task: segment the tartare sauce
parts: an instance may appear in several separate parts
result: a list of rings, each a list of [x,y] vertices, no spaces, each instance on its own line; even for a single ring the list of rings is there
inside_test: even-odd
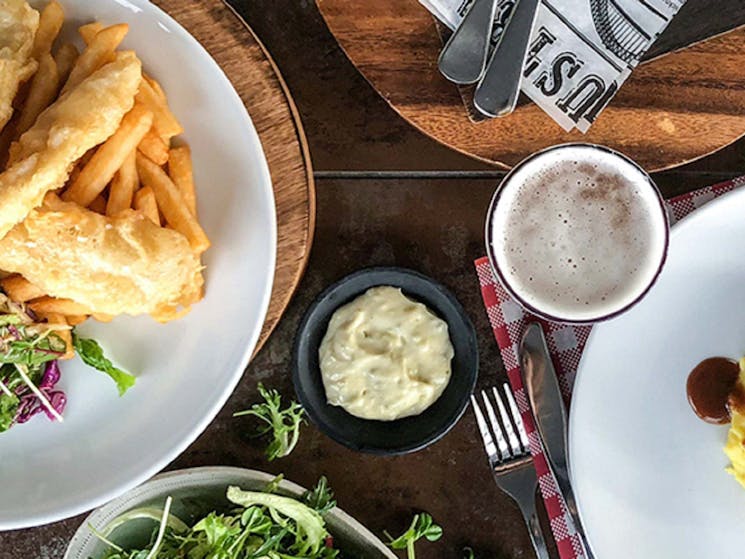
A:
[[[387,286],[373,287],[334,313],[319,349],[320,368],[327,398],[330,404],[340,406],[353,415],[365,419],[389,421],[420,414],[435,402],[446,388],[451,376],[451,363],[454,353],[446,322],[436,316],[423,304],[409,299],[398,288]]]

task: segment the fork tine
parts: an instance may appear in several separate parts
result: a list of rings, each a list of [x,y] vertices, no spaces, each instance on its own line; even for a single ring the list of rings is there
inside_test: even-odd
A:
[[[492,387],[492,390],[497,403],[500,414],[510,446],[512,454],[516,456],[523,453],[520,443],[514,430],[512,422],[508,413],[507,412],[502,399],[496,387]]]
[[[528,437],[521,415],[517,407],[512,391],[506,382],[504,388],[513,419],[514,419],[521,442],[526,452],[530,452]]]
[[[503,460],[513,456],[504,437],[504,433],[498,421],[493,407],[488,398],[488,394],[486,391],[482,391],[482,397],[487,411],[487,415],[496,439],[500,454]]]
[[[488,457],[491,463],[497,462],[499,458],[493,438],[490,433],[485,419],[477,400],[474,395],[471,395],[471,401],[481,437]]]

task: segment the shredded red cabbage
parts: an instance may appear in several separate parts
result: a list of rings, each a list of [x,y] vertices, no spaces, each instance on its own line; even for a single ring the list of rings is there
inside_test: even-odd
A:
[[[63,412],[67,401],[65,393],[61,390],[55,390],[54,388],[61,376],[61,372],[57,360],[47,362],[44,374],[41,381],[38,386],[39,389],[49,401],[54,409],[61,415]],[[16,423],[22,424],[26,422],[34,416],[43,411],[48,416],[50,420],[55,420],[54,416],[45,407],[31,390],[24,386],[24,390],[18,394],[20,401],[16,417]]]

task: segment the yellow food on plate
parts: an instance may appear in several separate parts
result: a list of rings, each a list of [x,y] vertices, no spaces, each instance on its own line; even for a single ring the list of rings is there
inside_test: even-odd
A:
[[[54,47],[61,29],[65,26],[64,10],[57,0],[49,1],[39,13],[23,0],[0,0],[0,221],[0,271],[7,274],[0,286],[13,301],[22,302],[47,321],[74,326],[89,317],[106,322],[121,314],[149,314],[161,322],[178,318],[204,296],[201,254],[210,243],[196,217],[196,199],[189,148],[183,140],[172,140],[185,130],[169,106],[167,94],[154,77],[143,78],[142,65],[135,51],[118,50],[130,27],[119,22],[76,22],[83,50],[68,42]]]
[[[83,206],[89,206],[98,195],[102,193],[129,156],[135,149],[152,124],[152,112],[140,105],[136,105],[124,116],[117,131],[107,139],[105,143],[101,145],[81,169],[79,174],[66,190],[62,199],[75,202]]]
[[[42,113],[31,128],[12,146],[7,170],[0,175],[0,238],[16,224],[22,221],[33,207],[39,206],[47,192],[63,186],[68,177],[72,164],[90,149],[104,141],[116,131],[125,113],[132,108],[136,91],[141,80],[140,62],[132,52],[122,52],[117,54],[115,59],[84,80],[80,85],[59,99]]]
[[[124,115],[134,106],[134,97],[141,81],[141,63],[133,51],[117,52],[112,61],[104,65],[80,83],[76,88],[63,95],[42,113],[31,128],[11,147],[10,165],[44,150],[56,151],[66,148],[74,161],[81,157],[91,148],[101,143],[116,132]],[[72,146],[76,142],[81,142],[83,146]]]
[[[25,0],[0,0],[0,129],[1,131],[10,119],[13,111],[13,102],[20,84],[30,78],[36,70],[37,63],[31,56],[34,41],[39,23],[39,14],[29,6]]]
[[[730,460],[732,465],[726,469],[745,488],[745,409],[743,409],[743,404],[742,399],[745,394],[745,357],[739,361],[740,372],[737,384],[730,397],[730,403],[729,407],[731,418],[731,423],[724,451]]]
[[[51,52],[52,46],[58,35],[64,22],[64,13],[63,9],[57,0],[51,0],[40,13],[38,27],[34,39],[31,55],[37,62],[42,56]]]
[[[103,216],[74,204],[52,199],[50,205],[34,209],[24,221],[12,229],[0,242],[0,269],[18,273],[52,297],[72,300],[82,306],[71,315],[83,311],[110,315],[129,314],[150,314],[159,320],[169,320],[200,299],[203,283],[201,263],[184,236],[176,231],[157,226],[139,212],[129,209],[112,217]]]
[[[81,54],[76,61],[72,69],[67,81],[62,89],[63,94],[73,89],[93,73],[101,67],[113,56],[114,52],[124,38],[128,31],[128,25],[124,24],[120,24],[105,28],[100,31],[94,36],[92,41]]]
[[[43,290],[33,284],[18,274],[12,274],[0,280],[0,286],[5,293],[9,296],[11,300],[18,303],[22,303],[45,296],[46,294]]]

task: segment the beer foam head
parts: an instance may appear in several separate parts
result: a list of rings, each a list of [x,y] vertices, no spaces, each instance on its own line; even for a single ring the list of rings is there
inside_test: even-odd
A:
[[[566,145],[541,153],[523,163],[510,174],[500,188],[490,211],[489,227],[492,262],[506,287],[528,306],[544,315],[568,321],[589,322],[615,314],[636,301],[654,281],[664,260],[667,246],[667,221],[656,188],[647,175],[627,159],[606,149],[588,145]]]

